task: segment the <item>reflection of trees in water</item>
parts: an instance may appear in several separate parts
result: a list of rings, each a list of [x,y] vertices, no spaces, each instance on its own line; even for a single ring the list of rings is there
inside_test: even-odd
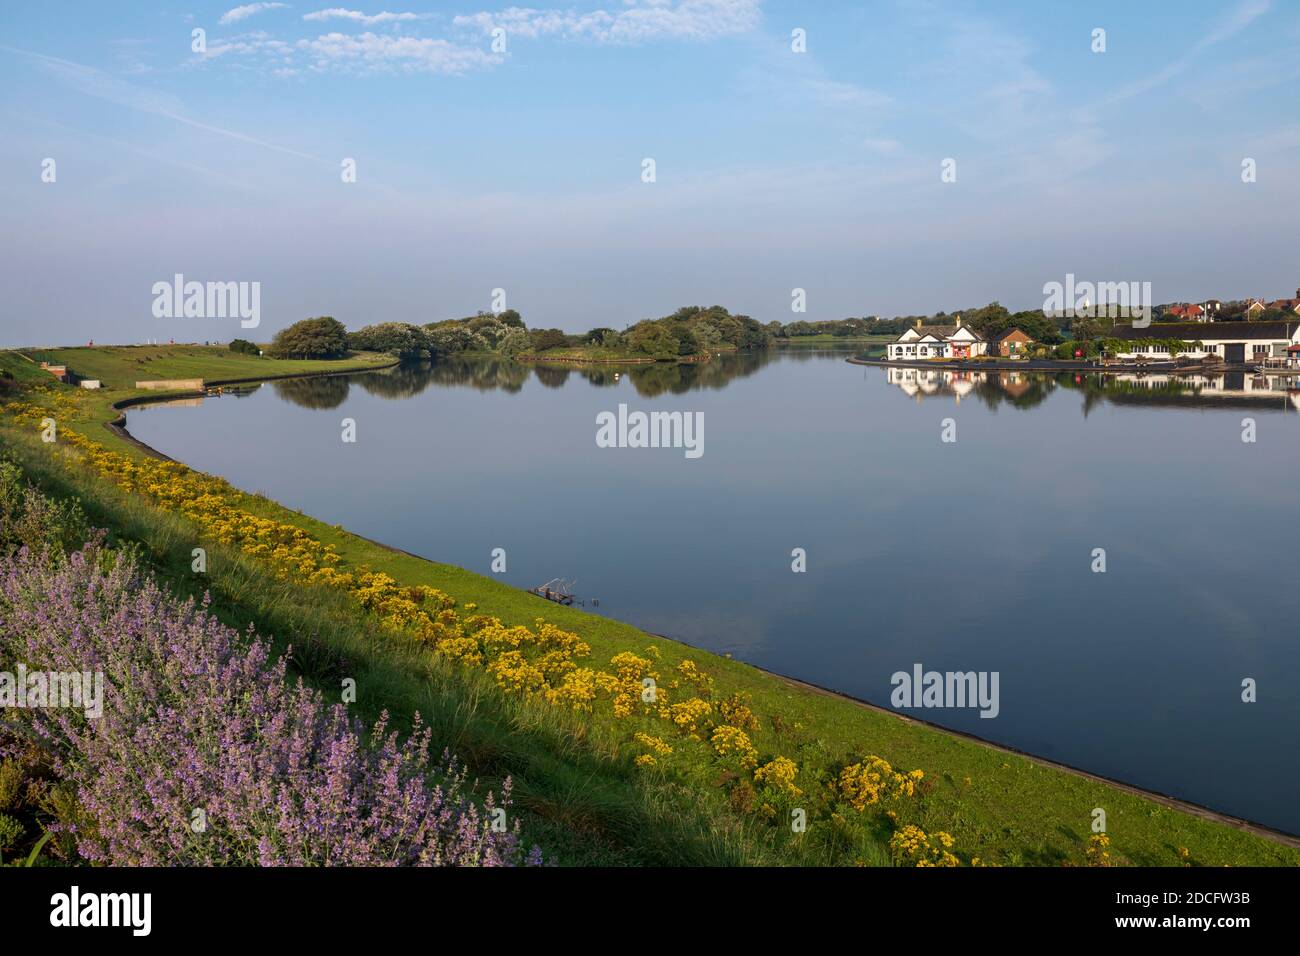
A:
[[[529,369],[507,359],[482,357],[470,358],[452,356],[433,361],[405,362],[392,368],[357,375],[357,381],[366,391],[379,397],[395,399],[414,397],[432,386],[449,387],[465,386],[483,391],[501,390],[518,393],[529,376]]]
[[[562,388],[575,374],[594,387],[611,387],[629,379],[640,397],[654,397],[666,393],[679,394],[698,389],[720,389],[734,379],[750,375],[777,359],[843,361],[846,353],[814,349],[724,353],[705,363],[660,363],[636,365],[574,365],[550,364],[524,365],[505,358],[485,356],[461,357],[451,356],[432,361],[404,362],[394,367],[349,375],[284,380],[271,383],[282,399],[307,408],[332,409],[344,403],[352,383],[369,393],[384,399],[403,399],[418,395],[431,387],[468,387],[483,391],[500,390],[517,394],[532,375],[546,388]]]
[[[533,370],[540,384],[548,388],[560,388],[567,382],[572,369],[562,366],[539,364]]]
[[[1029,409],[1035,407],[1045,401],[1055,389],[1056,385],[1048,376],[1027,376],[1017,373],[1010,375],[992,373],[974,383],[974,393],[979,400],[991,409],[995,409],[1000,405],[1005,403],[1019,409]]]
[[[276,394],[287,402],[310,409],[328,410],[341,406],[347,398],[350,386],[348,375],[332,375],[306,378],[278,380],[271,382]]]
[[[619,384],[619,377],[624,370],[609,366],[601,366],[597,367],[585,367],[578,370],[579,374],[594,387],[612,387]]]
[[[626,372],[639,396],[650,398],[666,393],[679,394],[702,388],[720,389],[734,379],[751,375],[777,358],[777,353],[771,350],[722,354],[705,363],[657,363],[653,365],[628,366]]]
[[[425,391],[431,383],[427,370],[429,363],[416,361],[403,363],[390,368],[365,373],[355,376],[355,382],[369,394],[386,399],[403,399],[413,397]]]

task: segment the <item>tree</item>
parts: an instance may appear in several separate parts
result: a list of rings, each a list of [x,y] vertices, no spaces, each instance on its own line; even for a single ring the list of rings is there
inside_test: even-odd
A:
[[[530,332],[532,348],[536,352],[541,352],[566,345],[568,341],[566,334],[562,330],[556,329],[541,329]]]
[[[257,355],[261,352],[257,345],[247,340],[236,338],[229,343],[228,349],[233,352],[243,354]]]
[[[529,334],[526,329],[521,327],[509,327],[497,344],[498,351],[505,356],[512,357],[528,351],[531,344]]]
[[[629,346],[632,350],[660,360],[672,360],[678,357],[678,340],[664,320],[649,320],[637,324],[629,332],[626,337]]]
[[[423,329],[407,323],[389,322],[369,326],[348,335],[347,340],[350,348],[357,350],[384,352],[400,358],[419,358],[431,353],[431,345],[428,333]]]
[[[299,321],[277,333],[268,351],[272,357],[280,359],[330,359],[343,357],[348,352],[347,333],[343,324],[331,317],[323,316]]]
[[[1086,342],[1098,337],[1102,331],[1100,323],[1094,318],[1084,316],[1074,317],[1071,327],[1072,337],[1076,340]]]

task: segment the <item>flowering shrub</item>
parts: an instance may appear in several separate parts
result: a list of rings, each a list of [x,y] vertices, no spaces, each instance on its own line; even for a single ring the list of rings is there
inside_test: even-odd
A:
[[[896,864],[902,866],[931,867],[956,867],[961,865],[957,857],[949,851],[954,844],[953,838],[945,832],[937,831],[933,834],[928,834],[916,825],[907,825],[894,833],[889,842],[891,854]]]
[[[1113,865],[1110,852],[1110,839],[1105,833],[1100,834],[1093,834],[1090,838],[1085,854],[1086,865],[1092,867],[1109,867]]]
[[[720,725],[714,728],[711,739],[712,744],[719,757],[737,756],[742,767],[751,768],[757,765],[758,754],[746,733],[738,728],[727,725]]]
[[[862,811],[869,805],[877,804],[882,798],[895,798],[914,795],[916,786],[924,777],[923,771],[916,770],[903,774],[895,771],[886,760],[871,754],[862,762],[845,767],[840,773],[837,783],[838,792],[857,810]]]
[[[285,680],[286,659],[271,660],[268,643],[252,635],[246,643],[202,607],[167,596],[125,558],[89,546],[57,564],[30,548],[0,559],[0,653],[35,670],[104,672],[103,715],[90,720],[81,708],[16,710],[24,735],[0,736],[0,758],[36,739],[57,777],[74,788],[82,823],[55,823],[87,862],[111,865],[505,865],[521,862],[517,828],[494,827],[498,807],[490,793],[482,810],[467,797],[464,774],[446,754],[437,762],[430,759],[430,732],[418,725],[403,744],[382,719],[367,733],[340,705],[326,707],[317,692]],[[510,804],[508,780],[499,807]]]
[[[803,792],[795,783],[797,772],[797,764],[785,757],[777,757],[771,761],[756,769],[754,775],[755,781],[774,790],[781,791],[790,796],[801,796]]]

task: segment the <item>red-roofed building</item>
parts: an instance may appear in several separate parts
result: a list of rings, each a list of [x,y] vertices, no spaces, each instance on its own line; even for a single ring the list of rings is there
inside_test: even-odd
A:
[[[1166,315],[1175,317],[1180,320],[1185,321],[1203,321],[1205,314],[1204,310],[1200,305],[1192,304],[1180,304],[1168,307],[1165,311]]]

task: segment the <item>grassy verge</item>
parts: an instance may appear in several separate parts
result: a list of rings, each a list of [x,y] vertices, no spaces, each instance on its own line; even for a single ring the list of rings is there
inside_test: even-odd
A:
[[[178,379],[203,379],[207,385],[327,373],[340,373],[385,367],[394,363],[392,356],[375,353],[357,353],[340,360],[282,360],[236,353],[219,346],[178,345],[174,346],[114,346],[0,351],[0,375],[7,371],[20,388],[54,383],[53,377],[39,367],[41,362],[66,366],[80,378],[100,380],[102,387],[98,390],[80,392],[75,418],[65,423],[118,450],[129,448],[130,444],[101,426],[120,417],[113,404],[128,400],[167,393],[135,388],[136,381]]]
[[[540,353],[527,353],[517,356],[517,360],[523,362],[568,362],[598,364],[654,364],[656,360],[651,357],[621,349],[615,349],[598,346],[555,347]]]
[[[839,346],[847,348],[861,348],[867,346],[883,346],[895,340],[896,336],[888,335],[839,336],[826,333],[821,333],[813,336],[799,336],[786,339],[777,339],[777,344],[782,347],[817,346]]]
[[[1106,809],[1112,862],[1151,865],[1298,865],[1300,850],[1166,806],[1134,793],[802,687],[739,663],[646,634],[628,625],[547,603],[490,579],[383,547],[255,496],[224,493],[240,512],[300,529],[350,567],[387,575],[403,587],[433,587],[458,601],[457,613],[494,615],[504,625],[534,627],[539,616],[588,645],[592,667],[610,667],[625,654],[651,665],[673,703],[703,702],[712,716],[696,733],[639,705],[622,714],[605,699],[586,711],[556,705],[542,694],[521,692],[511,674],[462,663],[357,605],[351,593],[275,573],[245,549],[210,540],[199,523],[83,468],[84,448],[40,442],[35,426],[0,416],[0,440],[33,480],[52,495],[80,498],[93,519],[122,539],[139,543],[175,591],[211,594],[215,613],[238,628],[250,624],[294,648],[298,671],[326,692],[337,692],[343,678],[358,681],[357,709],[370,718],[385,709],[403,723],[416,711],[487,782],[512,775],[526,834],[558,862],[607,864],[886,863],[899,858],[899,833],[952,834],[954,861],[1013,865],[1086,862],[1093,808]],[[102,397],[40,382],[25,372],[18,386],[29,398],[58,404],[61,427],[109,446],[101,421],[114,414]],[[868,776],[873,755],[902,770],[923,770],[922,782],[908,793],[882,770],[875,791]],[[756,779],[756,766],[771,767],[779,757],[794,768],[788,781]],[[743,729],[746,750],[739,755],[716,736],[718,726]],[[192,548],[208,548],[207,574],[191,572]],[[637,743],[639,733],[669,746],[667,754]],[[143,453],[123,442],[111,449],[137,462]],[[789,824],[796,811],[805,811],[808,829],[800,833]]]

